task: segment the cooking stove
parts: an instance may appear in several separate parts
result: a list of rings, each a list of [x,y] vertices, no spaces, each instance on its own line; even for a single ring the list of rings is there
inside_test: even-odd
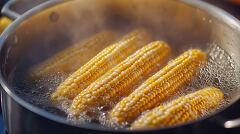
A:
[[[204,126],[204,128],[196,126],[196,128],[189,133],[201,134],[206,133],[212,133],[223,134],[240,133],[240,128],[229,129],[225,129],[222,127],[214,125],[208,124],[206,125],[208,126]],[[240,5],[238,6],[232,4],[225,1],[215,0],[202,0],[208,2],[224,9],[236,17],[240,19]],[[0,134],[9,134],[5,131],[2,115],[0,111],[0,113]],[[240,105],[239,103],[235,110],[234,108],[234,111],[238,111],[238,113],[231,113],[232,111],[229,112],[229,118],[237,118],[230,115],[238,115],[239,118],[240,116],[239,112],[240,110]],[[0,0],[0,10],[6,1],[7,3],[7,0]],[[32,6],[26,5],[23,6],[31,7]],[[45,0],[40,0],[43,1]],[[29,1],[28,2],[29,4]],[[30,3],[31,5],[31,2]]]

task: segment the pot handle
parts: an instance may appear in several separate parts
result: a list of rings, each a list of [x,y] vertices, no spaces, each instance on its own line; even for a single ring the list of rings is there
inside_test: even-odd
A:
[[[48,1],[46,0],[34,0],[30,2],[28,1],[30,0],[9,0],[3,7],[1,11],[3,16],[3,17],[0,18],[0,35],[9,24],[14,20],[20,17],[22,14],[36,6],[42,3]]]
[[[2,11],[1,11],[4,16],[0,18],[0,36],[1,34],[4,30],[5,29],[13,22],[11,21],[16,19],[21,15],[17,13],[12,10],[11,11],[12,4],[13,6],[16,1],[17,0],[15,0],[11,0],[5,4],[2,9]]]
[[[2,14],[6,16],[10,19],[14,20],[21,16],[22,14],[36,6],[42,3],[48,1],[46,0],[31,0],[33,1],[25,0],[10,0],[3,6],[2,10]]]
[[[213,118],[213,121],[218,124],[224,128],[228,129],[235,128],[240,128],[240,113],[239,115],[240,107],[240,99],[235,102],[235,103],[228,107],[226,109],[219,113],[220,114],[214,117],[216,118]]]
[[[2,11],[2,14],[8,17],[10,18],[8,19],[14,20],[18,18],[19,16],[20,18],[20,14],[13,10],[12,9],[13,5],[14,7],[17,2],[17,0],[10,0],[10,1],[6,3],[3,7],[1,13]]]
[[[238,99],[233,105],[228,108],[230,108],[227,114],[228,114],[232,113],[230,114],[234,115],[234,117],[229,119],[230,118],[225,118],[225,119],[222,125],[225,127],[223,128],[240,128],[240,113],[239,115],[240,107],[240,99]]]
[[[238,118],[234,119],[225,121],[223,125],[224,125],[225,128],[233,128],[240,127],[240,118]]]
[[[233,105],[228,108],[230,108],[228,113],[226,114],[228,114],[232,113],[232,117],[234,114],[234,117],[232,118],[228,118],[230,117],[226,118],[226,116],[224,121],[223,119],[223,124],[221,124],[225,127],[223,128],[238,128],[236,127],[240,128],[240,113],[239,115],[240,107],[240,99],[236,101]]]

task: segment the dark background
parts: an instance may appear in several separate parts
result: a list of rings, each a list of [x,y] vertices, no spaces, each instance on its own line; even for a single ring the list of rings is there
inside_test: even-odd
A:
[[[230,13],[234,16],[240,19],[240,5],[235,4],[228,2],[230,0],[202,0],[212,4],[224,9],[225,10]]]

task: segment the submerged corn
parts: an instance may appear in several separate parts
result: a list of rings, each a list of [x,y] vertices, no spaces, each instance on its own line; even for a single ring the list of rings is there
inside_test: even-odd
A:
[[[132,92],[133,86],[137,84],[141,78],[148,75],[153,69],[157,67],[158,64],[162,65],[168,57],[170,53],[170,48],[163,42],[157,41],[145,46],[139,50],[119,64],[113,68],[97,80],[91,84],[88,88],[81,92],[73,101],[70,111],[71,114],[77,116],[82,112],[90,112],[95,110],[99,107],[104,106],[110,106],[119,100],[121,97],[129,95]]]
[[[150,128],[159,127],[164,127],[181,124],[190,121],[195,120],[204,115],[206,111],[213,110],[217,108],[222,101],[224,96],[224,95],[221,90],[213,87],[208,87],[203,89],[179,98],[170,102],[165,105],[160,105],[162,106],[157,107],[150,111],[144,114],[132,124],[131,128],[134,129]]]
[[[151,109],[157,106],[162,102],[166,100],[172,96],[184,85],[191,80],[192,77],[199,71],[200,65],[206,61],[206,57],[205,53],[200,50],[195,49],[189,50],[184,53],[174,60],[170,62],[167,66],[148,79],[142,84],[131,94],[127,97],[121,100],[112,110],[109,115],[110,120],[118,124],[123,124],[132,122],[136,118],[143,112],[149,109]]]
[[[62,98],[72,99],[77,96],[80,92],[88,86],[98,78],[114,66],[123,60],[128,56],[134,52],[141,46],[150,41],[150,35],[146,32],[137,30],[123,37],[121,40],[114,44],[106,48],[97,55],[87,63],[67,78],[57,89],[52,95],[51,98],[53,102],[57,102]],[[141,38],[141,42],[139,42],[139,38]]]
[[[71,73],[84,64],[93,57],[100,51],[104,48],[109,45],[114,41],[116,40],[116,38],[117,34],[111,31],[106,31],[97,34],[66,49],[58,53],[54,56],[40,64],[35,66],[31,69],[29,73],[31,78],[35,79],[52,74],[58,73],[69,74]]]

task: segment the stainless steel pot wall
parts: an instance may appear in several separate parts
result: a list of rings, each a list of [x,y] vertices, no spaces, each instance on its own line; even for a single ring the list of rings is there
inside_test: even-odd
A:
[[[1,84],[4,90],[1,90],[2,100],[2,107],[6,128],[10,134],[39,134],[56,133],[60,134],[67,133],[115,133],[119,132],[134,133],[146,133],[151,132],[160,133],[201,133],[201,131],[195,132],[195,128],[203,128],[218,124],[223,128],[215,131],[222,131],[228,121],[226,117],[230,112],[233,113],[232,108],[239,103],[240,89],[236,89],[230,107],[210,117],[176,127],[161,129],[138,131],[114,130],[96,125],[92,124],[83,124],[79,126],[75,126],[67,121],[62,117],[49,113],[37,107],[32,105],[18,96],[13,89],[14,85],[11,81],[13,76],[18,73],[16,69],[20,67],[23,72],[34,64],[43,60],[66,46],[103,29],[113,29],[122,32],[138,27],[144,27],[150,30],[157,38],[162,39],[172,44],[174,50],[179,50],[194,47],[206,48],[206,44],[211,43],[216,43],[230,54],[238,66],[240,66],[239,56],[240,57],[240,22],[224,11],[200,1],[184,0],[180,1],[170,0],[114,0],[91,0],[87,1],[83,0],[65,1],[56,0],[47,2],[29,11],[17,19],[2,35],[0,41],[1,49],[0,53],[1,67]],[[233,124],[227,126],[234,127],[239,125],[239,120],[232,120]]]

